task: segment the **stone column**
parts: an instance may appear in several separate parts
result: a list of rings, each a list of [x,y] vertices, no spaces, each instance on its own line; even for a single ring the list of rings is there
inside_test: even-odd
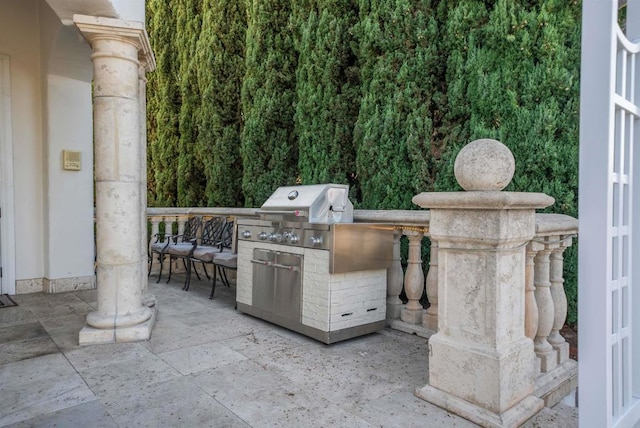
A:
[[[141,264],[143,245],[142,241],[141,216],[146,207],[141,206],[142,159],[139,78],[140,57],[146,58],[149,65],[154,63],[143,23],[74,14],[74,22],[93,49],[94,81],[93,95],[96,198],[96,218],[98,310],[87,315],[87,326],[80,331],[79,344],[125,342],[149,339],[155,312],[142,304],[143,283],[146,273]]]
[[[422,320],[423,308],[419,301],[422,296],[425,283],[422,267],[421,248],[421,242],[424,234],[421,230],[415,229],[404,229],[404,233],[409,240],[408,263],[404,279],[405,293],[408,299],[407,303],[401,311],[401,320],[410,324],[420,324]]]
[[[426,282],[426,292],[430,305],[423,315],[423,319],[422,323],[424,327],[434,332],[438,332],[438,285],[437,281],[438,275],[438,245],[432,239],[430,250],[431,248],[429,267]]]
[[[430,231],[432,240],[438,243],[438,313],[439,331],[429,339],[429,382],[415,391],[417,396],[485,427],[514,427],[520,425],[543,408],[544,402],[533,395],[534,387],[533,367],[535,357],[532,340],[525,336],[525,247],[535,234],[535,209],[553,204],[553,198],[543,194],[502,192],[514,174],[515,162],[509,149],[496,140],[476,140],[462,149],[455,162],[456,179],[467,192],[423,193],[413,198],[415,204],[431,209]]]

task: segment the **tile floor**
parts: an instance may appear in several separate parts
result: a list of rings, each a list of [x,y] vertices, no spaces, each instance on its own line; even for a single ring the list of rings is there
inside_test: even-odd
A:
[[[19,306],[0,310],[0,426],[35,427],[356,427],[472,427],[476,425],[414,397],[414,387],[425,385],[427,376],[427,343],[425,339],[387,329],[377,333],[331,345],[327,345],[235,311],[234,288],[217,287],[215,300],[208,300],[209,282],[193,281],[190,292],[181,291],[181,276],[177,276],[170,284],[155,284],[155,277],[150,278],[149,291],[158,299],[158,314],[151,340],[144,342],[78,347],[78,333],[84,324],[85,315],[96,307],[96,290],[49,295],[40,293],[15,296]],[[577,412],[575,408],[560,405],[552,409],[545,409],[524,426],[531,427],[577,427]]]

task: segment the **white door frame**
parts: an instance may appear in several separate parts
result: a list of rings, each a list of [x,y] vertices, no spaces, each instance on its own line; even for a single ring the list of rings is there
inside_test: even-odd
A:
[[[631,428],[640,418],[640,269],[633,253],[640,254],[638,233],[640,222],[640,210],[635,201],[639,200],[640,156],[640,49],[639,41],[640,0],[627,0],[626,35],[618,27],[618,0],[583,0],[581,88],[580,110],[579,209],[579,293],[578,298],[579,348],[579,418],[581,426]]]
[[[12,125],[11,112],[10,67],[9,56],[0,54],[0,210],[0,257],[2,269],[2,277],[0,281],[0,291],[4,294],[15,294],[15,231],[14,198],[13,157]]]

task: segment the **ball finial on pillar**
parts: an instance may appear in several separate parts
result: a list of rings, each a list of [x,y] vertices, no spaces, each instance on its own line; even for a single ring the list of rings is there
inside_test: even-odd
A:
[[[454,174],[460,186],[467,191],[500,191],[508,185],[513,177],[515,170],[515,160],[509,148],[497,140],[489,139],[480,139],[467,144],[457,155],[454,166]]]

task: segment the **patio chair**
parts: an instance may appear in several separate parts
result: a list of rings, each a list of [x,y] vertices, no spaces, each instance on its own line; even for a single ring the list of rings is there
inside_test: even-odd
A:
[[[203,264],[203,268],[208,279],[210,279],[209,275],[204,264],[207,263],[211,263],[209,254],[219,251],[219,247],[222,239],[226,218],[224,217],[213,217],[204,223],[202,230],[202,234],[199,245],[196,246],[190,257],[189,261],[199,280],[200,278],[194,263],[198,262]],[[183,290],[188,291],[190,284],[190,279],[191,270],[188,270]]]
[[[161,280],[164,259],[166,255],[170,255],[169,276],[166,283],[170,282],[172,271],[172,266],[171,261],[176,258],[184,258],[179,256],[185,252],[188,256],[190,248],[194,248],[196,244],[195,240],[202,223],[202,218],[195,216],[190,218],[186,221],[183,233],[178,235],[173,235],[169,233],[165,233],[164,237],[164,241],[160,241],[160,237],[156,237],[156,242],[151,245],[152,261],[153,259],[153,253],[158,253],[158,259],[160,263],[160,269],[157,282]],[[149,275],[151,271],[151,263],[149,269]]]
[[[213,278],[212,291],[209,299],[213,299],[216,283],[219,275],[222,282],[229,287],[230,286],[225,269],[237,269],[237,255],[232,252],[231,247],[233,242],[234,224],[234,220],[226,220],[216,237],[205,245],[199,245],[192,254],[192,261],[207,264],[213,265]],[[206,244],[203,238],[203,244]]]

